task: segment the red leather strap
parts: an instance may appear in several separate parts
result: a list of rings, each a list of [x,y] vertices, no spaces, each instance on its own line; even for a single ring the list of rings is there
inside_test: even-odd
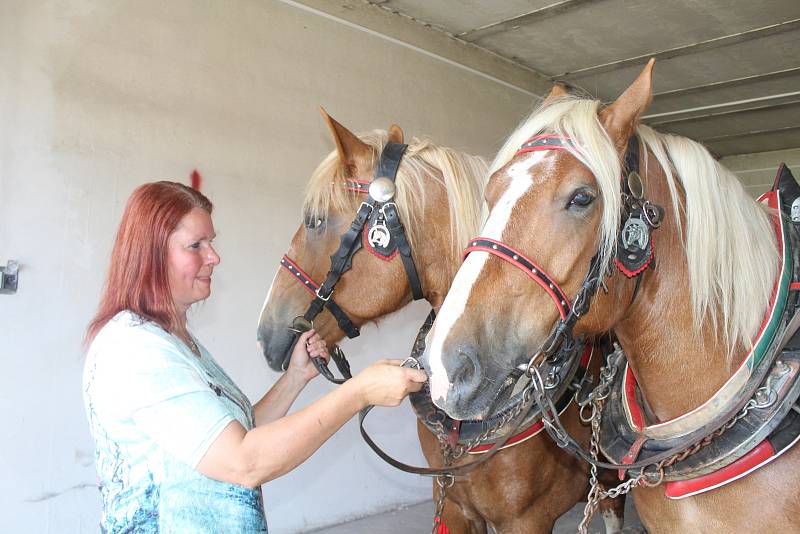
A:
[[[464,259],[471,252],[480,251],[487,252],[513,265],[521,270],[538,284],[551,298],[554,302],[562,319],[565,319],[571,308],[571,302],[562,289],[549,274],[519,251],[503,243],[490,238],[478,237],[471,240],[463,255]]]
[[[732,464],[711,473],[692,479],[668,482],[666,484],[665,495],[670,498],[677,499],[690,496],[725,484],[747,474],[767,461],[775,455],[775,451],[770,441],[766,439],[757,446]]]
[[[320,286],[314,282],[308,274],[304,272],[301,268],[288,257],[289,256],[284,254],[280,262],[280,266],[290,272],[303,286],[308,291],[316,296],[316,291]]]

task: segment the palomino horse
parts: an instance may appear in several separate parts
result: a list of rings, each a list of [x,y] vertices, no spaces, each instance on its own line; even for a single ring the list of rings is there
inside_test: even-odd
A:
[[[612,105],[568,95],[558,89],[512,134],[494,162],[485,193],[490,212],[479,237],[473,239],[429,336],[422,364],[429,370],[432,401],[454,418],[485,417],[512,369],[521,365],[535,376],[538,357],[563,338],[613,332],[618,340],[618,366],[606,366],[606,390],[596,390],[596,436],[602,451],[619,465],[633,490],[637,510],[648,532],[800,532],[800,447],[791,447],[797,440],[797,380],[797,352],[782,350],[798,325],[792,319],[798,288],[795,256],[788,252],[797,242],[794,224],[774,210],[793,201],[770,192],[770,208],[751,200],[735,177],[717,163],[702,146],[686,138],[656,132],[638,122],[652,99],[652,59],[636,80]],[[524,258],[537,267],[523,271],[512,258]],[[782,184],[797,198],[799,190],[793,180]]]
[[[340,245],[340,240],[366,196],[355,184],[370,184],[382,148],[390,141],[402,144],[403,134],[397,126],[357,137],[324,113],[337,147],[313,173],[304,205],[304,223],[299,227],[270,289],[259,322],[258,337],[270,366],[278,371],[294,339],[288,328],[296,317],[304,314],[312,295],[300,278],[322,281],[330,265],[328,258]],[[554,521],[585,496],[586,488],[586,468],[541,435],[502,451],[448,489],[442,520],[452,534],[486,532],[489,524],[499,533],[551,532]],[[435,308],[441,305],[460,262],[461,246],[479,227],[483,203],[480,194],[486,178],[486,164],[478,158],[428,143],[413,141],[405,153],[397,175],[397,190],[394,200],[405,225],[425,299]],[[400,260],[382,256],[371,249],[353,255],[351,268],[342,275],[333,295],[338,306],[358,326],[398,310],[411,300],[412,291]],[[435,436],[420,422],[418,431],[424,454],[431,466],[443,466],[442,452]],[[331,313],[324,312],[315,321],[314,326],[331,346],[345,335]],[[609,533],[621,527],[624,502],[620,498],[603,511]],[[574,407],[564,415],[570,429],[588,441],[587,428],[580,425]],[[363,247],[370,247],[364,236]],[[377,279],[392,283],[374,283]]]

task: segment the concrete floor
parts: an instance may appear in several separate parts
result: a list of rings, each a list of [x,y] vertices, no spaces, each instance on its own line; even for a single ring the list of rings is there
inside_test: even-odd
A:
[[[386,534],[427,533],[431,531],[434,508],[434,503],[430,501],[402,509],[375,515],[335,526],[313,531],[316,534]],[[580,503],[556,521],[553,534],[560,534],[575,533],[578,525],[583,517],[584,503]],[[641,525],[630,498],[626,504],[626,527],[640,527]],[[591,533],[605,533],[602,520],[598,513],[593,519],[589,529]]]

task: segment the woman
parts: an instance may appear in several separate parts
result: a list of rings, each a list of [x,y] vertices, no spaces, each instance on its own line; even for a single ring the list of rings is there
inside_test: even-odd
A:
[[[285,415],[305,385],[318,374],[309,356],[329,357],[324,341],[312,330],[299,337],[288,368],[261,400],[252,405],[187,328],[186,314],[191,305],[210,296],[212,272],[221,260],[213,247],[212,203],[201,193],[178,183],[158,182],[136,188],[126,206],[113,249],[108,278],[97,314],[86,331],[89,347],[84,372],[84,399],[92,433],[96,443],[96,460],[104,509],[101,525],[104,532],[246,533],[267,531],[260,485],[292,470],[312,454],[351,417],[368,404],[395,406],[410,392],[419,390],[426,378],[425,372],[401,367],[396,359],[377,362],[327,395],[295,414]]]

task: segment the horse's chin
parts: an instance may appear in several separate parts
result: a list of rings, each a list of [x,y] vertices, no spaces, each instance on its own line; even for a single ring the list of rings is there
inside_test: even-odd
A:
[[[281,372],[283,363],[286,356],[290,352],[295,337],[286,329],[273,328],[267,325],[262,325],[258,330],[258,342],[264,356],[270,368],[274,371]]]

